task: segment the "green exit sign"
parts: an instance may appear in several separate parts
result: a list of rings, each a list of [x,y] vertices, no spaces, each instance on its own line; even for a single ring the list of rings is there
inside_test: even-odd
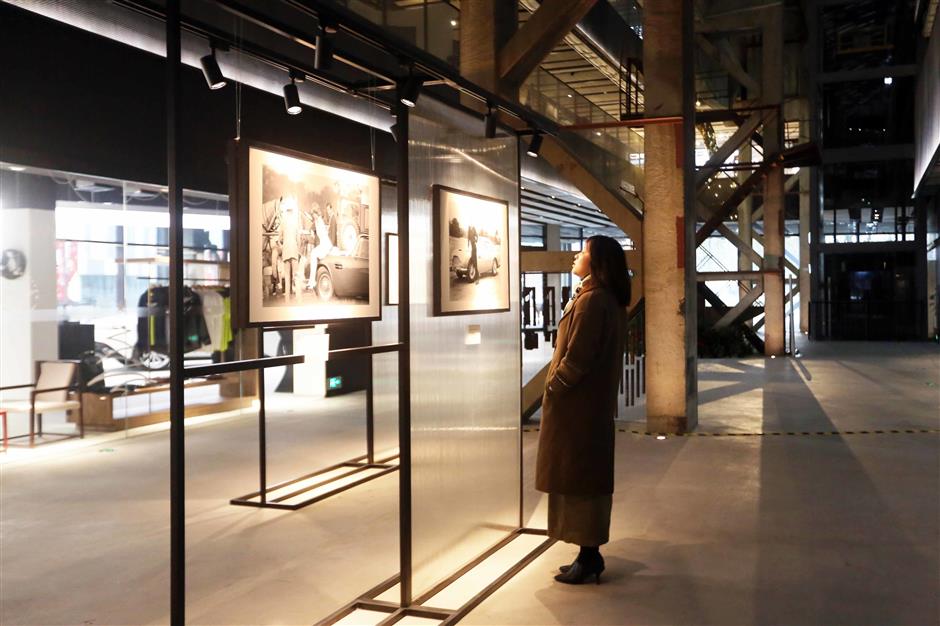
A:
[[[342,388],[342,383],[343,381],[342,376],[336,376],[328,378],[328,386],[329,390],[334,390]]]

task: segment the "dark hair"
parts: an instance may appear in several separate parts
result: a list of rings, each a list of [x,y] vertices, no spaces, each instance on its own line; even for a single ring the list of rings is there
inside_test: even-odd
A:
[[[629,305],[631,298],[631,283],[623,248],[615,239],[601,235],[596,235],[587,239],[586,244],[589,248],[590,257],[591,279],[611,290],[621,306]]]

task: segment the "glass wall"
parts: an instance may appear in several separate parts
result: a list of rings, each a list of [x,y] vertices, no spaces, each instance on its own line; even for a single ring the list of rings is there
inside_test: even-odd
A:
[[[913,202],[908,196],[912,171],[912,162],[908,160],[890,161],[834,164],[823,166],[822,173],[824,208],[822,215],[822,243],[841,243],[915,241],[915,222]]]

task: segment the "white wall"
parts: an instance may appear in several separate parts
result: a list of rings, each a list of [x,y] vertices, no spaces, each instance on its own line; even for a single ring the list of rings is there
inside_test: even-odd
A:
[[[0,369],[0,387],[33,382],[35,360],[57,359],[58,353],[56,306],[55,213],[50,210],[15,208],[0,209],[0,250],[17,249],[26,254],[26,273],[17,279],[0,278]]]

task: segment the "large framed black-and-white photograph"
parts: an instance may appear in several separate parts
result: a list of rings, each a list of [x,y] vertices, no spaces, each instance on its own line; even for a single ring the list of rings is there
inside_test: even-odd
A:
[[[434,225],[434,315],[448,315],[508,311],[510,307],[508,218],[510,206],[504,201],[439,185],[432,186]]]
[[[240,185],[241,225],[248,225],[238,250],[247,249],[247,258],[239,264],[248,287],[238,291],[245,314],[240,317],[249,325],[302,325],[352,319],[380,319],[380,248],[379,229],[380,209],[379,178],[367,172],[313,156],[252,142],[240,150],[240,174],[248,183]]]

